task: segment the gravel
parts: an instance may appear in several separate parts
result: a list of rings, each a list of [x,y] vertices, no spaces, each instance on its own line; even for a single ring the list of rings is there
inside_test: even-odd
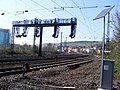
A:
[[[31,72],[26,74],[28,78],[23,78],[22,75],[13,75],[5,77],[1,77],[0,80],[0,90],[95,90],[99,87],[100,75],[100,61],[98,60],[94,60],[93,62],[82,65],[79,66],[79,67],[72,69],[69,68],[64,66],[53,68],[47,69],[36,71]],[[119,90],[120,90],[120,80],[114,80],[114,84],[113,86]],[[70,87],[68,88],[70,89],[64,89],[66,87]],[[70,88],[74,88],[72,89],[71,89]]]

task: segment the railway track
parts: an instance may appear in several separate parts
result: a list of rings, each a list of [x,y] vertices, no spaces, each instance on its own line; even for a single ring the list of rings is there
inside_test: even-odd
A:
[[[0,58],[0,68],[4,68],[9,67],[10,69],[11,65],[13,67],[17,67],[15,66],[19,67],[18,66],[20,67],[24,65],[23,64],[27,63],[25,62],[29,63],[29,65],[45,63],[53,62],[58,61],[62,61],[68,59],[73,59],[77,58],[81,57],[79,58],[84,57],[88,57],[89,55],[75,54],[52,54],[54,55],[49,55],[51,56],[47,55],[42,57],[34,56],[18,56],[10,57]]]
[[[72,58],[70,59],[69,59],[62,61],[52,62],[40,64],[30,65],[30,70],[27,72],[29,72],[42,69],[46,69],[60,66],[66,66],[71,68],[72,67],[87,63],[94,61],[87,58],[87,61],[86,58],[78,58],[80,59],[74,58],[75,59]],[[23,72],[23,67],[12,67],[10,68],[1,68],[0,71],[0,77],[11,75],[18,74],[22,74]]]
[[[72,58],[85,57],[90,55],[88,55],[84,54],[86,55],[80,54],[56,54],[52,55],[46,55],[41,57],[37,56],[21,56],[7,57],[0,57],[0,63],[6,62],[4,63],[10,62],[14,62],[12,63],[17,62],[28,61],[32,61],[35,60],[33,61],[42,60],[46,60],[50,59],[48,60],[53,59],[51,60],[55,59],[59,59],[68,58]]]

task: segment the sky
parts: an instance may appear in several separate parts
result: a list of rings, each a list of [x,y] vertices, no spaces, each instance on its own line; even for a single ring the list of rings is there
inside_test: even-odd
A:
[[[109,5],[113,6],[114,5],[116,6],[111,10],[110,15],[111,17],[115,15],[116,11],[119,11],[120,7],[120,1],[118,0],[8,0],[0,0],[0,14],[5,13],[5,15],[1,15],[0,18],[0,28],[3,28],[12,30],[12,21],[30,20],[36,18],[36,17],[39,19],[50,19],[59,18],[61,19],[75,17],[77,18],[77,25],[76,34],[75,38],[72,38],[72,39],[69,37],[70,33],[70,26],[61,26],[60,29],[60,33],[58,38],[53,38],[52,36],[54,32],[54,28],[52,27],[44,27],[43,30],[43,40],[42,38],[43,43],[60,43],[61,39],[61,31],[62,33],[62,41],[102,41],[103,33],[103,18],[93,21],[94,18],[103,10],[107,8],[103,6]],[[34,29],[33,28],[29,28],[28,34],[27,37],[17,38],[15,36],[15,43],[18,44],[28,44],[32,45],[33,43],[33,33]],[[114,28],[110,27],[110,38],[112,38]],[[39,44],[39,38],[36,39],[36,44]],[[107,30],[107,15],[106,17],[106,32]],[[23,12],[26,10],[28,10],[28,12]],[[64,7],[64,11],[62,8],[60,7]],[[97,6],[96,8],[91,8],[94,7]],[[22,33],[22,28],[20,32]]]

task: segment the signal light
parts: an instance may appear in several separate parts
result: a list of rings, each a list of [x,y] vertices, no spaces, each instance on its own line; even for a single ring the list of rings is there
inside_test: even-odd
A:
[[[57,38],[58,38],[59,32],[59,28],[60,30],[59,26],[55,25],[54,28],[54,35],[53,33],[52,37]]]
[[[51,36],[54,37],[55,37],[55,33]]]
[[[69,37],[74,38],[76,33],[76,25],[71,25],[71,35],[70,33]]]
[[[23,38],[24,37],[26,37],[28,36],[24,33],[22,33]]]
[[[17,39],[18,38],[20,37],[20,39],[22,35],[16,35]]]
[[[14,28],[16,29],[16,33],[17,33],[16,37],[19,38],[20,36],[20,39],[22,35],[20,35],[20,28],[18,27]]]
[[[69,37],[74,38],[76,36],[72,34],[74,33],[70,34]]]
[[[39,27],[35,27],[34,34],[36,37],[40,37],[40,28]]]
[[[52,37],[57,38],[58,38],[58,35],[54,34],[53,33]]]
[[[28,28],[24,27],[22,35],[23,37],[27,37],[27,29]],[[25,30],[25,28],[26,28],[26,29]]]

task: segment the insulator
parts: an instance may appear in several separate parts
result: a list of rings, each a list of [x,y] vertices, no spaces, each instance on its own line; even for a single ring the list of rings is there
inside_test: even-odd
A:
[[[23,11],[26,12],[28,12],[28,10]]]
[[[5,13],[1,13],[1,15],[5,15]]]

